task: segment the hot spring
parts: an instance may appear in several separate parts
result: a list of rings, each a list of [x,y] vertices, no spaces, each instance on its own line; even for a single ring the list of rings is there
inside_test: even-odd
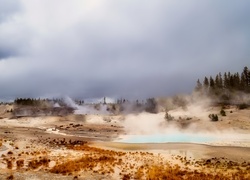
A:
[[[205,143],[214,142],[218,139],[210,135],[193,134],[179,133],[174,133],[172,134],[160,134],[142,135],[125,135],[119,138],[116,142],[131,143],[166,143],[171,142],[171,143],[175,142],[184,143]]]
[[[226,145],[233,146],[246,147],[250,147],[250,137],[248,134],[244,134],[226,133],[222,134],[213,133],[215,134],[210,133],[200,134],[202,133],[197,134],[193,133],[174,132],[174,133],[163,134],[131,135],[124,135],[119,137],[115,142],[128,143],[191,143],[204,144],[224,146]]]

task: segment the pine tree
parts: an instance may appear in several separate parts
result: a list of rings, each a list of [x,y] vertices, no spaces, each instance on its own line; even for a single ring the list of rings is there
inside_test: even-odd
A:
[[[203,82],[204,86],[205,89],[206,87],[206,90],[209,86],[209,82],[207,77],[205,77]]]
[[[209,91],[210,94],[214,94],[216,93],[215,89],[216,90],[215,86],[215,82],[213,78],[211,77],[213,76],[210,76],[209,81],[210,86]]]
[[[235,73],[233,78],[234,80],[233,79],[234,83],[234,89],[236,90],[240,90],[240,77],[238,72],[236,73]]]
[[[248,93],[249,91],[250,93],[250,72],[248,68],[249,67],[244,67],[243,71],[241,75],[242,78],[241,83],[243,86],[244,84],[244,91]]]
[[[215,82],[215,88],[219,88],[220,84],[219,77],[219,75],[216,75]]]
[[[213,78],[211,77],[213,76],[210,76],[209,85],[210,83],[210,88],[213,88],[214,90],[215,86],[215,82]]]
[[[203,83],[203,89],[206,94],[208,93],[209,87],[209,81],[207,77],[205,77]]]
[[[246,87],[246,79],[244,74],[242,71],[240,81],[240,90],[244,91]]]
[[[226,71],[224,74],[224,87],[226,90],[229,86],[228,77]]]
[[[248,71],[248,92],[250,92],[250,71]]]
[[[222,89],[223,87],[223,81],[221,73],[219,73],[219,88]]]
[[[227,74],[228,80],[227,85],[227,89],[231,90],[232,86],[231,85],[231,73],[229,71]]]
[[[248,68],[249,67],[244,67],[243,72],[243,73],[245,77],[245,85],[247,88],[250,84],[250,74]]]
[[[199,92],[200,91],[202,90],[202,83],[201,85],[199,78],[197,81],[197,86],[196,84],[195,90]]]

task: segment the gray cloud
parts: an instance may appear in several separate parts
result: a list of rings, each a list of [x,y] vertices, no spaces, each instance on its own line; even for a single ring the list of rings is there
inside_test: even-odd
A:
[[[17,1],[13,0],[1,0],[0,3],[1,7],[0,5],[0,22],[3,22],[10,18],[12,14],[20,10],[20,5]]]
[[[250,31],[249,12],[250,2],[244,1],[205,1],[191,0],[187,2],[158,0],[154,1],[137,0],[117,1],[113,0],[105,1],[91,0],[87,1],[69,0],[60,1],[56,0],[30,1],[26,0],[14,1],[4,7],[7,1],[0,0],[0,5],[6,15],[1,15],[0,26],[0,73],[1,99],[10,99],[19,96],[48,96],[62,94],[76,97],[89,98],[108,96],[114,97],[143,98],[150,96],[159,96],[182,92],[191,92],[197,78],[201,78],[205,75],[211,75],[220,71],[240,71],[249,63]]]

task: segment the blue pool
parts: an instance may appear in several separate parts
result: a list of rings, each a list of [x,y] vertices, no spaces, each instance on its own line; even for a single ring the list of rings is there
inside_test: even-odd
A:
[[[215,138],[208,135],[194,134],[176,133],[174,134],[162,134],[144,135],[127,135],[123,137],[116,141],[116,142],[133,143],[158,143],[177,142],[182,142],[199,143],[212,142],[216,140]]]

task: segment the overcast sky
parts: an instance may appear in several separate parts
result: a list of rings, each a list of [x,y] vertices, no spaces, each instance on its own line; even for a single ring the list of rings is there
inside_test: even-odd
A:
[[[192,91],[198,78],[203,78],[220,72],[229,71],[233,72],[242,71],[243,67],[250,65],[250,1],[244,0],[240,1],[222,0],[169,0],[0,0],[0,99],[12,99],[18,97],[50,97],[60,95],[83,98],[97,98],[105,96],[111,97],[142,98],[157,96],[164,96]]]

